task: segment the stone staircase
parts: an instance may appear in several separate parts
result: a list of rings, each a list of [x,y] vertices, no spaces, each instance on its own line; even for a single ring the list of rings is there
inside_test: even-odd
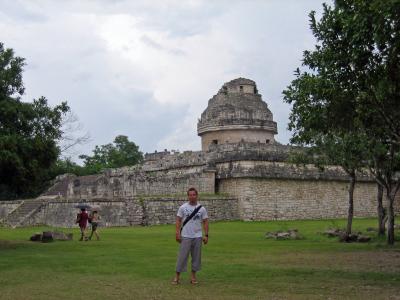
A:
[[[65,176],[56,181],[46,192],[41,195],[41,197],[44,196],[53,196],[66,197],[67,195],[68,187],[70,180],[72,180],[77,177],[75,176]]]
[[[25,200],[14,210],[5,217],[2,221],[2,223],[8,226],[15,227],[22,226],[24,225],[24,221],[26,220],[39,210],[44,204],[44,203],[43,199],[34,199],[30,200]]]

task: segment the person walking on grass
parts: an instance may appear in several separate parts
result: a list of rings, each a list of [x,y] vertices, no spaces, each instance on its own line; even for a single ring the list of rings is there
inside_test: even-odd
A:
[[[207,211],[203,206],[198,203],[198,192],[194,187],[188,189],[187,194],[188,198],[188,202],[179,207],[176,218],[176,241],[180,244],[176,267],[176,274],[171,284],[180,284],[180,274],[187,271],[187,263],[190,252],[191,255],[191,284],[197,284],[196,272],[201,269],[201,252],[202,242],[207,245],[208,241],[208,234],[209,228]],[[202,225],[204,232],[204,237],[203,239]]]
[[[100,238],[97,230],[99,221],[100,221],[100,216],[97,210],[93,210],[89,217],[89,222],[91,225],[91,233],[89,237],[89,240],[91,240],[93,236],[93,233],[96,237],[97,241],[101,239]]]
[[[79,224],[81,235],[81,237],[79,241],[87,240],[86,234],[85,234],[88,221],[88,217],[89,218],[85,208],[81,208],[81,211],[77,215],[76,223]]]

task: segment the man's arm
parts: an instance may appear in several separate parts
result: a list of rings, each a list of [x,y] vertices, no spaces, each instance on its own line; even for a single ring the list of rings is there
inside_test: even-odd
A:
[[[182,218],[178,216],[176,218],[176,240],[179,244],[181,241],[181,230],[180,232],[181,228]]]
[[[204,244],[207,244],[208,242],[208,238],[209,226],[208,219],[204,219],[203,222],[204,233],[204,237],[203,240]]]

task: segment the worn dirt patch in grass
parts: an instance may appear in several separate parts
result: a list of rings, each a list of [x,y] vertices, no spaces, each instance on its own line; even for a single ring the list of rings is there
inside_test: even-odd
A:
[[[4,240],[0,240],[0,250],[2,250],[17,249],[22,243],[20,242]]]
[[[334,269],[346,271],[367,272],[392,273],[400,273],[400,250],[380,250],[378,251],[361,251],[333,253],[325,252],[323,253],[307,252],[287,253],[273,256],[268,255],[263,257],[264,263],[269,263],[277,266],[294,267],[308,267],[316,269]]]

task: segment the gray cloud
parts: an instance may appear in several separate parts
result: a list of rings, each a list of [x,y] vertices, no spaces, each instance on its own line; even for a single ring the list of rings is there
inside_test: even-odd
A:
[[[313,39],[308,26],[308,13],[312,10],[321,11],[322,0],[216,1],[127,1],[49,1],[0,1],[0,36],[6,47],[14,48],[16,54],[26,58],[28,64],[24,76],[26,91],[25,102],[43,95],[54,105],[66,99],[92,137],[92,141],[76,152],[88,154],[95,145],[110,143],[118,133],[127,135],[146,152],[168,148],[184,150],[200,148],[200,141],[196,134],[197,119],[206,107],[208,100],[216,93],[223,83],[237,77],[247,77],[256,81],[278,124],[278,141],[288,143],[290,135],[287,126],[290,107],[282,101],[282,90],[294,79],[293,70],[301,64],[302,50],[313,48]]]
[[[0,3],[1,8],[0,9],[0,19],[8,19],[9,22],[22,23],[43,23],[49,20],[48,19],[47,16],[41,11],[39,7],[35,8],[25,4],[23,1],[13,0],[2,0]]]

